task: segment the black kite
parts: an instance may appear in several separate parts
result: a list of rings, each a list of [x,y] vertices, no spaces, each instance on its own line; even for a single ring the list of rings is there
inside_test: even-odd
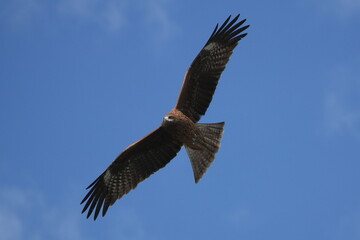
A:
[[[165,116],[160,127],[123,151],[103,173],[88,187],[89,191],[81,203],[86,202],[82,213],[88,209],[88,218],[95,209],[94,216],[95,221],[102,207],[102,217],[106,214],[108,207],[112,205],[123,196],[152,174],[162,168],[173,159],[184,144],[191,162],[196,183],[198,182],[214,160],[219,149],[223,131],[224,122],[211,124],[201,124],[197,123],[205,113],[211,101],[220,77],[239,41],[248,34],[242,32],[247,29],[250,25],[242,26],[245,20],[237,22],[239,14],[232,21],[230,15],[220,27],[216,26],[208,41],[195,59],[186,73],[181,91],[175,108]]]

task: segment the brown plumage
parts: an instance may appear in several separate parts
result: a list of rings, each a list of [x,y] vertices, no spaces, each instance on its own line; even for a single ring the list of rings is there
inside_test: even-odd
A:
[[[215,154],[218,152],[223,131],[224,123],[202,124],[197,123],[205,113],[211,101],[220,77],[234,49],[241,38],[245,37],[247,33],[242,33],[249,25],[241,27],[245,20],[237,22],[239,14],[231,21],[230,15],[220,27],[216,26],[208,41],[192,63],[185,76],[184,81],[176,106],[170,113],[166,115],[160,127],[142,139],[126,148],[101,175],[88,187],[89,191],[82,201],[85,205],[82,212],[88,211],[87,218],[94,212],[94,221],[102,208],[102,217],[106,214],[108,207],[114,204],[116,200],[126,194],[153,173],[162,168],[173,159],[184,144],[192,165],[195,181],[197,183],[215,159]]]

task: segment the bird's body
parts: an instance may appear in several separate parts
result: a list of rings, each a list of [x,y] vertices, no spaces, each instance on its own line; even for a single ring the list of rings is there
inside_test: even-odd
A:
[[[215,159],[215,155],[218,151],[223,132],[224,122],[208,124],[197,123],[205,113],[211,101],[219,79],[234,49],[241,38],[245,37],[247,33],[241,33],[250,26],[239,27],[246,21],[237,22],[239,15],[230,22],[230,16],[218,30],[218,24],[209,39],[191,65],[185,76],[183,85],[176,106],[164,117],[161,126],[142,139],[126,148],[100,176],[88,187],[89,191],[81,203],[86,203],[82,211],[89,209],[87,216],[88,218],[95,209],[94,219],[96,219],[101,209],[104,217],[109,206],[113,205],[115,201],[136,187],[139,183],[164,166],[173,159],[184,145],[192,165],[195,181],[197,183]]]
[[[174,108],[170,113],[165,116],[161,127],[165,129],[165,131],[169,133],[172,137],[177,139],[185,145],[191,148],[197,149],[201,148],[200,143],[204,138],[201,133],[201,132],[197,126],[197,124],[192,121],[185,115],[180,111]]]

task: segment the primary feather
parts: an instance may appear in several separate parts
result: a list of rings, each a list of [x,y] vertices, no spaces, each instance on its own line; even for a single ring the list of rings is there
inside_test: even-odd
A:
[[[230,23],[231,16],[229,16],[219,29],[217,25],[209,39],[205,45],[192,63],[185,76],[181,92],[180,93],[176,107],[178,109],[195,122],[199,121],[202,115],[204,115],[209,106],[221,75],[225,68],[232,54],[240,39],[246,36],[248,34],[242,32],[250,26],[248,25],[241,27],[246,20],[245,19],[239,22],[236,22],[241,15],[237,15]]]

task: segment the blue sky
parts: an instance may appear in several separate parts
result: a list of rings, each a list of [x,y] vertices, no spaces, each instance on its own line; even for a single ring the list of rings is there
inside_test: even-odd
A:
[[[156,0],[152,1],[80,0],[43,1],[39,0],[13,0],[0,3],[0,234],[0,239],[106,239],[111,238],[135,240],[146,239],[331,239],[360,239],[360,157],[360,32],[360,4],[359,0],[246,1],[194,1]],[[224,21],[228,15],[240,13],[251,25],[248,36],[240,42],[223,74],[212,103],[202,122],[226,122],[225,132],[217,159],[199,183],[195,185],[189,160],[184,150],[165,168],[156,173],[109,209],[107,216],[94,221],[81,214],[80,201],[86,193],[85,189],[113,160],[125,148],[159,126],[163,116],[175,106],[185,72],[210,35],[215,25]]]

